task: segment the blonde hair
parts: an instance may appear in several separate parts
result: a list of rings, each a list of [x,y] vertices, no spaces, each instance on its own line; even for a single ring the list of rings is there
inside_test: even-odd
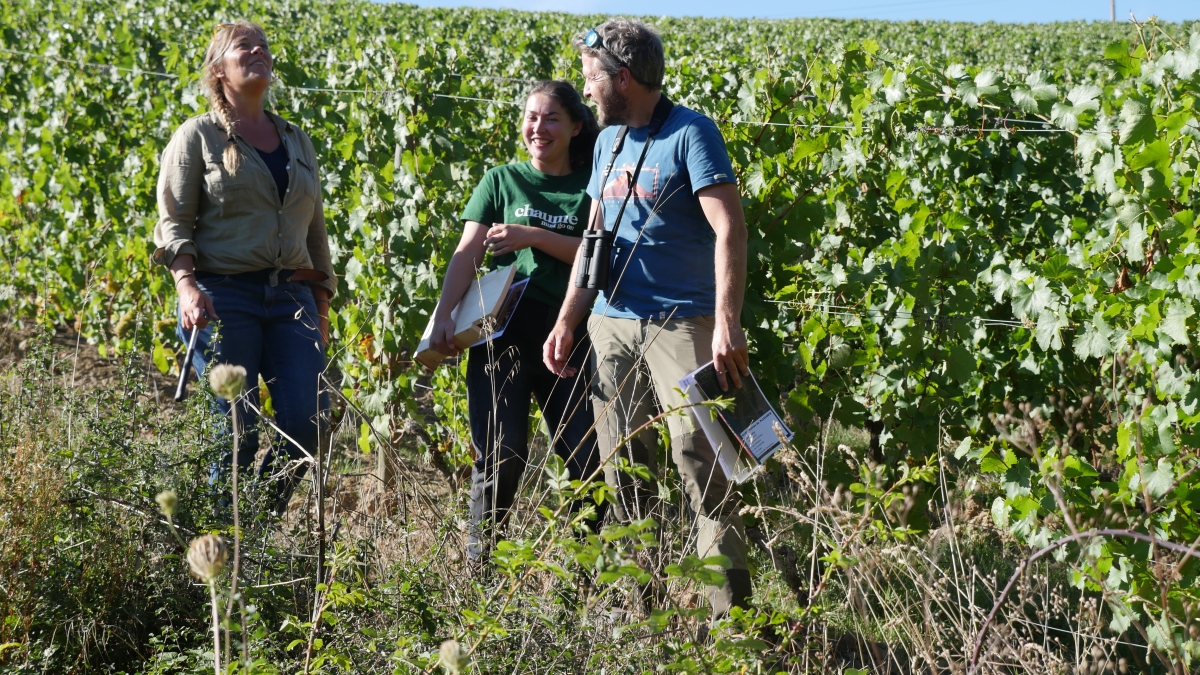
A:
[[[217,75],[217,67],[226,52],[238,37],[247,33],[259,36],[266,42],[265,30],[256,23],[240,20],[230,24],[219,24],[207,49],[201,71],[201,85],[206,95],[212,110],[220,119],[226,129],[228,141],[223,153],[223,162],[227,171],[231,174],[237,173],[242,158],[234,137],[238,120],[233,108],[225,94],[223,82]]]

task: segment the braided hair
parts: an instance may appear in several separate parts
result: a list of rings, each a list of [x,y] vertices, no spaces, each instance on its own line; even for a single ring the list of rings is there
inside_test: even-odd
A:
[[[230,174],[235,174],[240,166],[241,156],[235,138],[238,121],[235,111],[225,94],[223,81],[217,76],[217,67],[227,51],[233,44],[236,38],[248,33],[260,37],[266,42],[265,31],[259,24],[246,21],[238,21],[231,24],[220,24],[207,49],[202,67],[201,85],[207,97],[211,109],[217,116],[226,129],[227,143],[222,156],[224,166]]]
[[[585,103],[574,86],[569,82],[554,80],[543,80],[537,82],[527,95],[527,99],[537,94],[547,95],[557,102],[567,113],[572,122],[583,123],[580,132],[571,139],[569,146],[569,162],[574,171],[591,165],[594,147],[599,131],[599,126],[591,110]]]

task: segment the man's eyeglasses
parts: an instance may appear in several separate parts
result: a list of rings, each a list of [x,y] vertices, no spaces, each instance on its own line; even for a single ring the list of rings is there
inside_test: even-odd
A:
[[[615,54],[605,45],[602,37],[596,29],[591,29],[586,35],[583,42],[587,48],[602,50],[608,53],[623,66],[628,67],[623,60]]]

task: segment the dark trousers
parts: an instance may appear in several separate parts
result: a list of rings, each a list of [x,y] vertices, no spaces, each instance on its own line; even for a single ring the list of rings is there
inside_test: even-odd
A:
[[[575,378],[560,378],[547,369],[542,361],[542,347],[557,318],[557,309],[526,297],[520,302],[503,336],[469,350],[466,381],[472,441],[476,459],[472,472],[468,556],[475,559],[484,553],[492,536],[492,525],[502,525],[515,499],[528,459],[528,435],[531,398],[536,400],[553,441],[553,451],[565,460],[571,479],[586,479],[597,471],[599,458],[594,430],[594,415],[587,387],[589,345],[585,326],[581,325],[575,334],[575,348],[569,364],[579,369]]]
[[[317,455],[319,436],[318,416],[329,409],[329,397],[318,384],[325,367],[325,359],[312,290],[304,282],[284,282],[274,286],[243,281],[233,277],[211,277],[198,280],[198,284],[210,297],[220,320],[215,343],[213,321],[200,332],[192,365],[202,379],[209,364],[227,363],[244,367],[247,373],[247,394],[237,408],[242,430],[238,459],[239,468],[245,471],[253,467],[260,444],[255,422],[258,416],[249,405],[262,409],[257,385],[260,373],[267,385],[275,412],[274,422],[294,443],[280,437],[259,468],[259,474],[271,472],[276,456],[285,453],[289,461]],[[295,484],[306,472],[308,463],[300,463],[274,483],[272,500],[278,513],[285,507]],[[214,480],[224,480],[232,463],[231,447],[214,468]],[[217,406],[224,415],[230,414],[230,402],[218,397]],[[177,332],[186,341],[181,324]]]

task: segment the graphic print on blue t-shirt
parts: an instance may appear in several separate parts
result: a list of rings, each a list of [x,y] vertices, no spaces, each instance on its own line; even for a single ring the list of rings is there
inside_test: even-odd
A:
[[[681,318],[715,313],[715,286],[714,263],[715,235],[702,210],[696,192],[710,185],[734,181],[732,167],[721,135],[713,120],[677,104],[651,143],[613,243],[613,266],[609,276],[609,289],[599,295],[592,312],[620,318]],[[593,199],[601,199],[606,228],[611,230],[621,204],[631,188],[629,180],[648,136],[648,127],[630,129],[603,189],[599,184],[615,138],[617,126],[603,130],[596,144],[588,193]]]
[[[635,168],[635,164],[627,164],[619,167],[615,166],[613,176],[605,187],[603,197],[606,201],[615,200],[617,208],[629,191],[629,179]],[[659,167],[649,167],[643,166],[638,178],[633,197],[640,200],[648,200],[652,203],[658,198],[659,178]]]

